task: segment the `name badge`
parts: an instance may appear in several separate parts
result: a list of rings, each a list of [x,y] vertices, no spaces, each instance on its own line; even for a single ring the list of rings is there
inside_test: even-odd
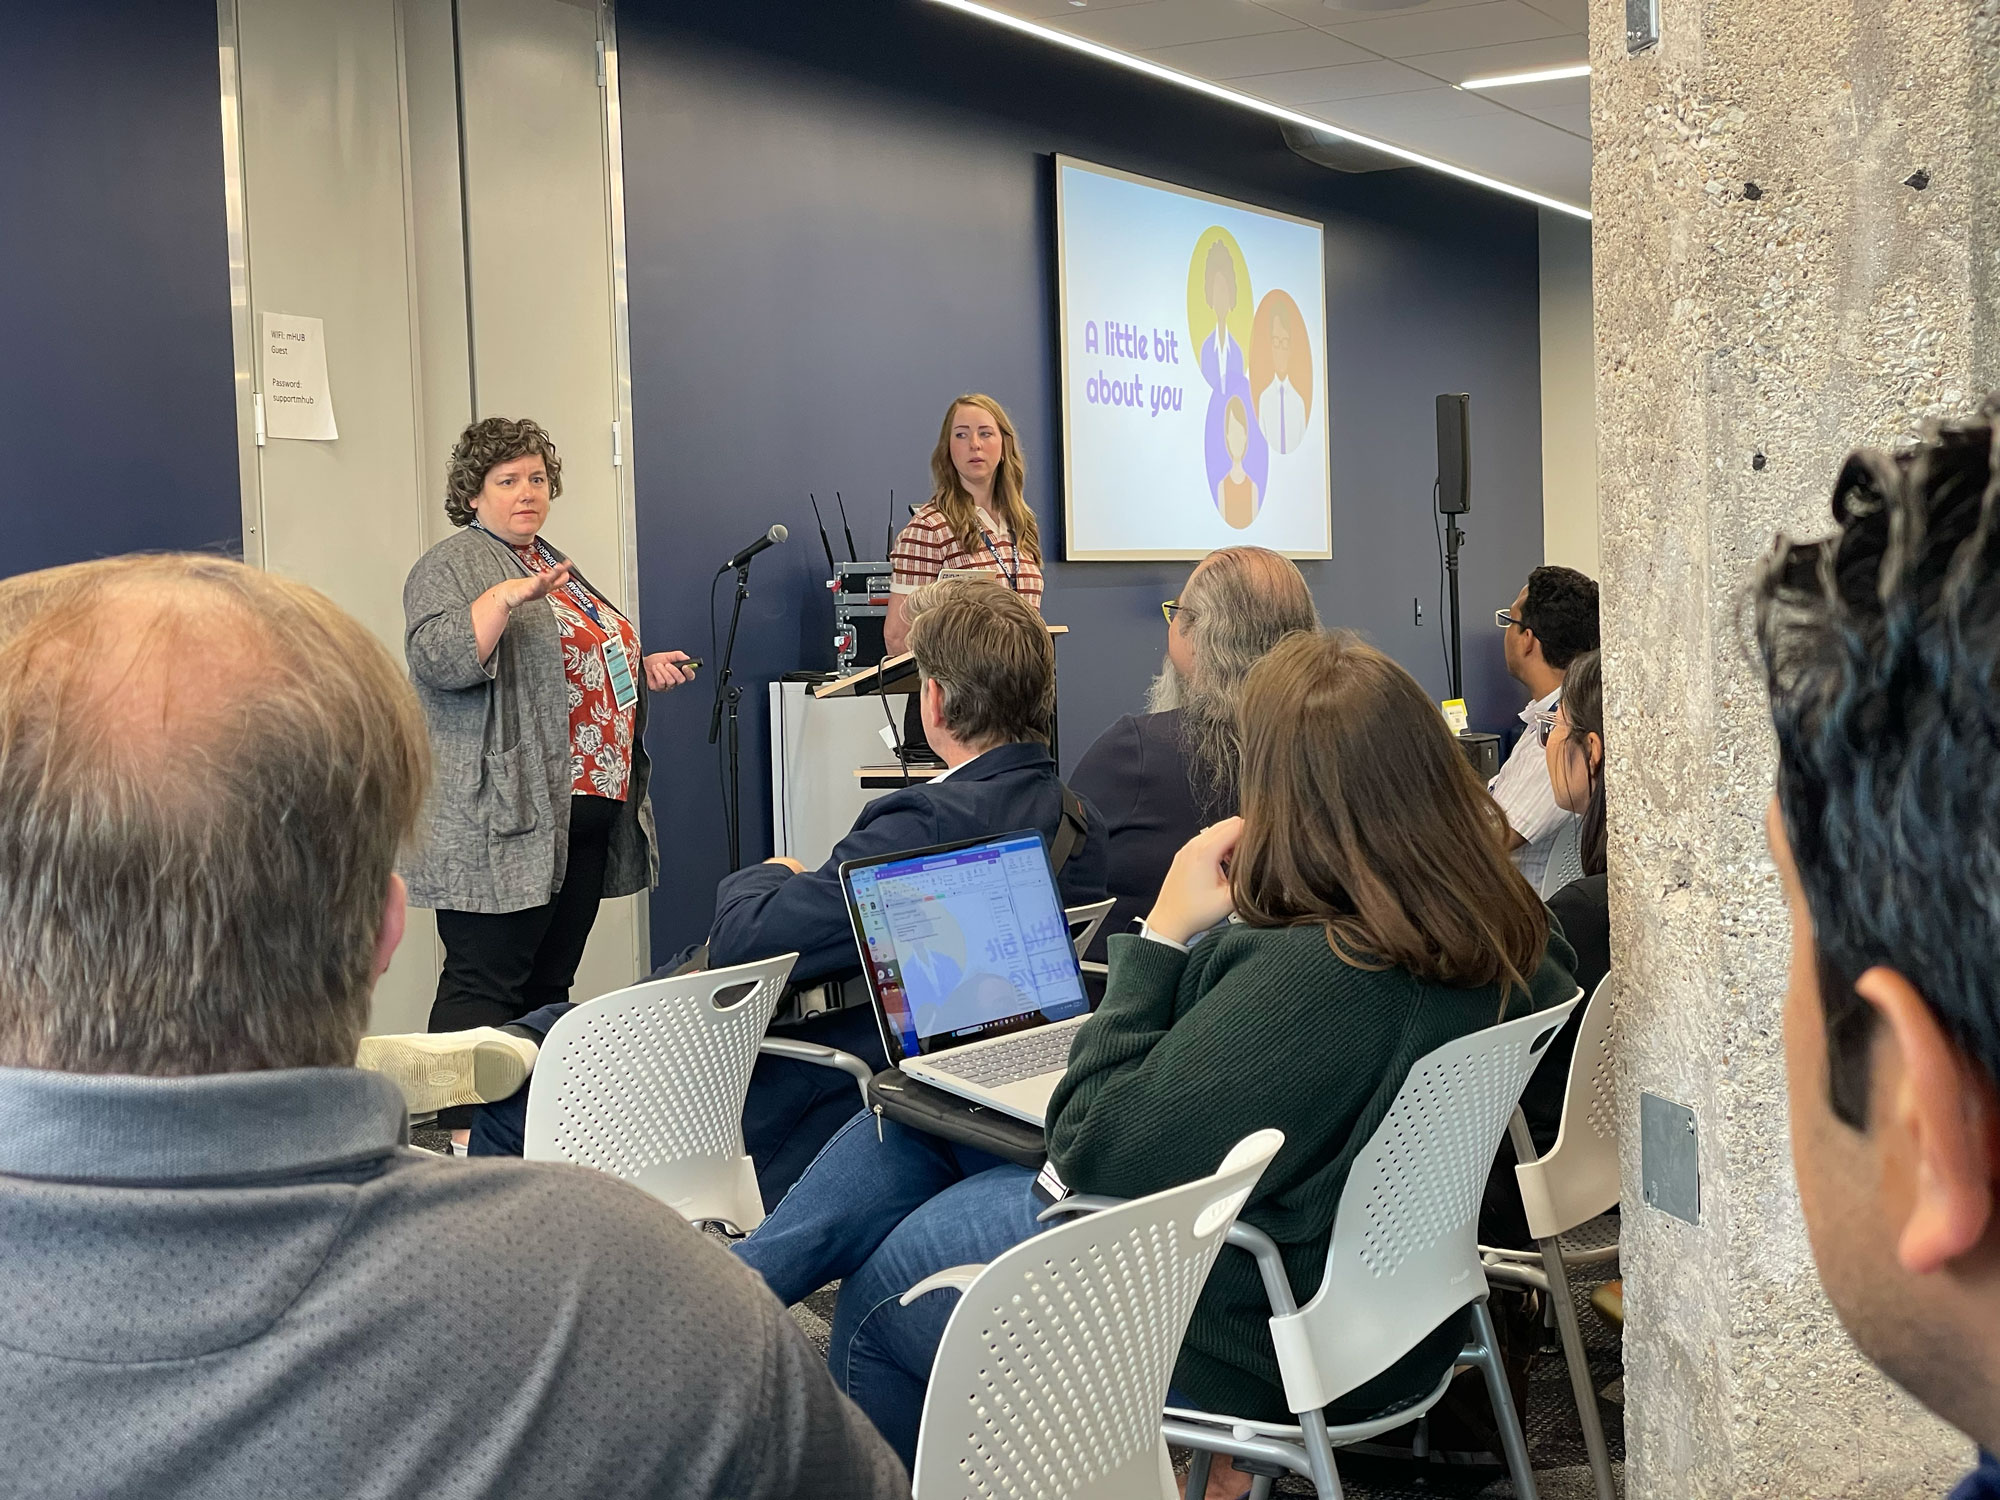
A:
[[[632,667],[619,630],[614,619],[604,642],[603,653],[616,708],[621,711],[631,709],[638,699],[638,689]]]

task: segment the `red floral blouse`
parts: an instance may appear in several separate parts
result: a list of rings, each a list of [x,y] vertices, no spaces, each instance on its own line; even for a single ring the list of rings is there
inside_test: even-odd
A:
[[[633,628],[615,608],[577,581],[548,595],[561,635],[568,703],[573,794],[625,800],[629,788],[636,706],[618,709],[604,647],[611,630],[618,630],[637,691],[645,692],[639,640]],[[536,573],[548,571],[553,561],[539,544],[513,548],[525,567]],[[584,600],[594,606],[598,619],[594,622]]]

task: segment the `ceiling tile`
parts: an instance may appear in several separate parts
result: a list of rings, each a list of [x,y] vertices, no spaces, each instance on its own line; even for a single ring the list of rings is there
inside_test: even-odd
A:
[[[1370,18],[1382,12],[1346,9],[1324,0],[1256,0],[1260,4],[1312,26],[1332,27]],[[1398,12],[1404,14],[1433,12],[1486,2],[1488,0],[1425,0],[1420,4]]]
[[[1075,15],[1078,9],[1067,0],[981,0],[993,8],[1021,18],[1046,21]],[[1090,0],[1090,9],[1107,10],[1128,5],[1151,3],[1151,0]]]
[[[1588,62],[1587,42],[1581,35],[1569,34],[1545,39],[1425,54],[1407,59],[1407,64],[1452,84],[1462,83],[1468,79]]]
[[[1538,116],[1547,110],[1577,103],[1587,107],[1589,100],[1589,78],[1575,78],[1530,84],[1516,85],[1478,91],[1482,96],[1503,107]]]
[[[1415,124],[1451,121],[1456,129],[1464,130],[1475,121],[1482,130],[1487,122],[1504,118],[1507,112],[1474,94],[1454,89],[1434,88],[1425,91],[1351,99],[1324,105],[1313,111],[1317,116],[1350,128],[1380,135],[1394,142],[1404,143],[1402,133]]]
[[[1146,3],[1102,9],[1071,10],[1068,16],[1055,18],[1061,30],[1124,50],[1148,52],[1172,46],[1295,29],[1297,23],[1246,0],[1150,0]]]
[[[1587,31],[1590,0],[1525,0],[1534,8],[1548,15],[1573,30],[1580,32]]]
[[[1590,136],[1589,104],[1587,100],[1583,102],[1543,108],[1529,108],[1525,112],[1544,122],[1586,139]]]
[[[1441,11],[1401,12],[1365,21],[1339,24],[1328,28],[1334,34],[1384,56],[1406,57],[1565,36],[1569,29],[1519,0],[1489,0],[1485,3]]]
[[[1494,118],[1481,117],[1471,129],[1466,121],[1443,119],[1409,121],[1389,139],[1480,172],[1578,204],[1588,204],[1590,165],[1590,143],[1534,120],[1501,112]]]
[[[1296,106],[1317,102],[1436,89],[1435,81],[1420,72],[1386,60],[1268,75],[1239,81],[1239,88],[1275,103]]]
[[[1314,70],[1336,64],[1368,61],[1374,54],[1325,33],[1306,29],[1294,29],[1158,49],[1148,54],[1153,61],[1210,79],[1235,79],[1299,70]]]

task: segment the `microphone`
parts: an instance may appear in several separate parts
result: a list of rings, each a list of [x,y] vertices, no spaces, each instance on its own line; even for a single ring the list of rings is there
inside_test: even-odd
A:
[[[743,567],[758,554],[776,544],[784,542],[788,536],[788,530],[783,524],[774,524],[763,536],[737,553],[718,569],[718,574]]]

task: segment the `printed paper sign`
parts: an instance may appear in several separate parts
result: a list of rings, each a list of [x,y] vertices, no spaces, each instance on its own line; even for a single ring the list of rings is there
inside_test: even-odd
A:
[[[330,441],[338,438],[328,379],[323,323],[320,318],[267,312],[262,315],[263,349],[263,398],[266,437]]]

